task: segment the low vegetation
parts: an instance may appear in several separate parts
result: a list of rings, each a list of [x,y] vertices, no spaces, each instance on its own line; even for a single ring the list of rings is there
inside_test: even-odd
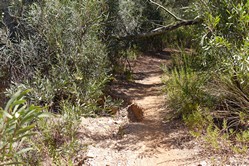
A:
[[[208,144],[216,150],[221,152],[227,150],[238,153],[248,152],[249,102],[249,90],[248,81],[249,77],[248,45],[248,28],[246,28],[248,23],[248,2],[214,1],[210,1],[211,5],[203,4],[198,4],[203,13],[204,23],[203,21],[204,28],[201,32],[200,43],[198,47],[194,48],[196,51],[195,55],[184,54],[176,59],[173,69],[169,72],[171,76],[170,80],[166,84],[166,90],[173,110],[177,111],[176,115],[183,118],[186,123],[192,130],[193,135],[198,136],[203,135]]]
[[[35,130],[38,121],[45,117],[48,117],[49,115],[43,112],[43,108],[38,106],[30,105],[26,102],[25,96],[29,90],[23,91],[19,90],[11,98],[6,105],[4,109],[0,108],[0,138],[1,136],[0,145],[0,150],[1,154],[0,159],[0,165],[14,165],[23,164],[21,158],[25,156],[28,152],[33,150],[31,145],[29,143],[30,139],[36,134]]]
[[[183,51],[176,55],[172,55],[172,65],[165,72],[170,78],[165,84],[165,92],[168,97],[168,102],[174,113],[174,118],[181,118],[191,130],[194,136],[204,139],[210,149],[219,152],[226,150],[232,153],[247,154],[249,145],[249,40],[248,36],[249,12],[249,2],[244,0],[231,1],[227,0],[192,0],[170,1],[160,0],[150,1],[138,0],[107,1],[101,0],[32,0],[12,0],[0,2],[0,80],[0,105],[5,108],[0,108],[0,165],[22,164],[37,165],[47,162],[56,165],[73,165],[77,153],[86,147],[81,146],[76,138],[78,125],[82,116],[89,116],[110,115],[118,103],[114,102],[105,92],[105,88],[115,74],[124,74],[126,79],[133,81],[128,60],[136,58],[137,52],[161,50],[166,47],[188,48],[189,52]]]
[[[3,9],[1,29],[1,41],[0,64],[1,78],[5,81],[1,85],[8,89],[5,92],[8,98],[18,96],[18,101],[10,100],[1,116],[1,148],[1,161],[0,165],[5,165],[9,163],[27,163],[30,165],[38,165],[44,162],[57,165],[73,163],[73,159],[77,156],[77,151],[85,148],[78,145],[76,138],[77,125],[81,116],[95,116],[108,113],[110,105],[115,105],[107,102],[102,105],[97,104],[103,93],[103,88],[110,78],[107,45],[102,38],[105,29],[104,25],[107,18],[105,7],[105,3],[101,1],[72,1],[68,0],[64,1],[57,0],[53,1],[48,1],[44,0],[39,2],[19,1],[13,1],[9,2],[9,6]],[[31,93],[26,94],[25,101],[20,99],[22,96],[15,94],[18,89],[23,90],[28,89],[32,89]],[[52,113],[50,118],[43,119],[38,119],[39,111]],[[32,104],[39,106],[45,109],[32,106]],[[8,108],[13,101],[11,108]]]

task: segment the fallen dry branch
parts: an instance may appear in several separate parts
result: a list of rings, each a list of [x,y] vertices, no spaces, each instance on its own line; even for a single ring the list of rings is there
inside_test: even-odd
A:
[[[160,35],[164,34],[169,31],[174,30],[181,27],[186,26],[194,25],[203,23],[201,19],[195,19],[193,20],[185,20],[165,26],[158,28],[155,29],[149,32],[147,32],[139,34],[133,35],[129,35],[121,37],[118,37],[119,41],[120,40],[135,39],[144,38]]]

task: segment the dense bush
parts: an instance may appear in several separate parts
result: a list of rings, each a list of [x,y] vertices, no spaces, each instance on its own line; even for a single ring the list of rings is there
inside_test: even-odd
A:
[[[0,64],[0,70],[4,81],[8,88],[7,95],[10,97],[15,93],[16,89],[32,89],[32,93],[29,93],[26,97],[27,102],[45,106],[49,111],[60,113],[59,117],[54,117],[39,121],[28,128],[18,128],[17,133],[20,130],[24,132],[24,137],[16,138],[13,133],[1,133],[0,141],[1,145],[1,161],[0,165],[7,162],[24,162],[30,165],[37,165],[42,164],[48,160],[50,164],[60,165],[65,163],[72,164],[76,153],[84,147],[80,146],[75,138],[80,115],[95,116],[110,109],[106,105],[100,108],[97,102],[109,77],[107,74],[109,70],[108,63],[106,44],[103,40],[106,17],[105,1],[92,1],[81,0],[77,1],[69,0],[59,1],[61,0],[49,1],[44,0],[31,3],[25,3],[28,1],[13,1],[5,11],[0,29],[4,40],[1,40]],[[27,120],[34,122],[36,117],[34,116]],[[14,120],[13,118],[10,125],[15,125]],[[14,22],[19,24],[10,24],[7,21]],[[34,130],[38,135],[31,135]],[[27,141],[19,140],[27,137]],[[25,118],[25,114],[21,116],[18,118]],[[11,26],[15,27],[13,32]],[[16,105],[15,110],[20,107]],[[28,147],[33,147],[32,151]],[[35,108],[31,107],[28,111]],[[1,128],[0,131],[6,131]],[[11,140],[12,136],[15,140]]]
[[[0,55],[0,59],[2,70],[6,68],[8,76],[13,83],[12,89],[15,89],[17,84],[22,83],[25,88],[30,88],[35,89],[29,99],[35,103],[50,106],[51,110],[56,111],[60,111],[60,102],[64,100],[69,100],[71,104],[75,104],[82,105],[82,111],[90,112],[94,113],[94,106],[88,107],[89,105],[93,105],[101,94],[101,89],[108,79],[107,72],[107,57],[106,46],[101,40],[101,35],[103,35],[103,23],[105,19],[105,14],[104,3],[100,1],[72,1],[68,0],[64,1],[44,1],[27,6],[23,6],[22,1],[16,3],[9,9],[23,9],[22,17],[19,18],[20,25],[24,25],[19,29],[26,30],[24,35],[16,35],[19,37],[17,43],[7,41],[3,47]]]
[[[206,20],[205,24],[210,33],[204,37],[204,43],[203,48],[205,49],[204,56],[211,58],[209,61],[214,62],[211,70],[215,72],[212,87],[209,91],[218,98],[219,98],[217,111],[215,113],[219,114],[220,110],[223,117],[228,120],[229,127],[242,125],[244,127],[248,125],[249,113],[249,96],[248,81],[249,77],[248,44],[248,18],[249,2],[232,2],[222,1],[218,4],[213,0],[209,10],[213,12],[206,14]],[[244,123],[243,125],[239,115],[243,114]],[[218,6],[217,10],[211,7],[214,5]],[[208,63],[204,57],[203,63]]]
[[[75,138],[78,122],[80,115],[94,116],[105,111],[112,111],[112,103],[108,97],[103,97],[102,90],[109,78],[110,68],[115,70],[115,66],[121,66],[118,62],[128,62],[128,58],[134,58],[137,51],[144,51],[161,49],[166,45],[192,48],[191,52],[173,57],[173,68],[167,71],[172,75],[166,83],[166,89],[170,105],[175,112],[175,117],[182,117],[188,126],[192,128],[195,134],[206,133],[206,141],[217,147],[221,145],[218,140],[232,137],[243,146],[233,146],[233,150],[237,152],[243,152],[247,150],[249,138],[248,134],[249,120],[249,41],[248,37],[249,9],[249,2],[244,0],[229,1],[231,0],[174,1],[158,0],[155,4],[151,1],[115,0],[106,1],[102,0],[43,0],[39,1],[25,0],[0,1],[0,38],[0,76],[3,80],[0,84],[0,92],[8,86],[7,93],[10,97],[15,94],[6,108],[0,112],[0,118],[5,119],[0,122],[0,151],[3,155],[0,162],[18,162],[20,158],[32,165],[40,164],[42,156],[47,156],[54,164],[59,165],[64,162],[72,164],[72,157],[78,148]],[[38,118],[40,108],[26,105],[26,101],[16,96],[15,91],[20,88],[34,90],[27,97],[28,103],[45,106],[52,112],[60,113],[61,117],[38,122],[39,137],[34,137],[36,141],[32,142],[36,147],[36,151],[28,152],[23,155],[18,155],[24,151],[19,144],[22,138],[29,138],[29,130],[33,129],[33,120]],[[135,37],[139,34],[151,32],[157,28],[196,18],[201,18],[202,24],[169,32],[161,36],[150,36],[145,38]],[[19,118],[26,117],[28,111],[32,112],[32,118],[19,128],[15,128],[19,123]],[[106,99],[100,109],[98,102],[100,96]],[[132,80],[131,71],[127,71],[127,78]],[[16,132],[22,134],[17,139],[15,135]],[[167,10],[173,12],[176,16],[175,18]],[[165,6],[166,10],[162,8],[159,4]],[[19,111],[23,115],[19,117]],[[230,145],[232,141],[226,141]],[[6,126],[11,128],[9,131]],[[28,143],[24,145],[29,147]]]
[[[183,54],[181,58],[177,58],[177,61],[182,61],[182,63],[179,63],[175,64],[175,65],[171,71],[166,71],[171,75],[170,79],[166,81],[166,91],[172,108],[178,112],[174,113],[179,117],[186,116],[198,110],[199,107],[211,107],[214,99],[212,97],[208,92],[207,89],[207,81],[209,81],[210,77],[206,74],[199,71],[195,71],[190,65],[191,63],[189,59],[191,55],[187,54]]]
[[[170,103],[172,104],[172,108],[178,112],[183,117],[185,121],[194,131],[199,130],[199,133],[206,133],[206,139],[210,144],[219,149],[229,149],[238,152],[246,152],[248,145],[245,140],[249,141],[247,136],[249,124],[249,86],[248,82],[249,78],[248,39],[248,17],[249,3],[246,1],[232,1],[222,0],[220,1],[202,1],[196,5],[199,10],[200,16],[204,20],[203,24],[204,26],[197,31],[199,35],[200,46],[195,47],[197,52],[196,56],[186,56],[191,60],[177,59],[180,61],[175,67],[167,84],[167,89]],[[232,146],[231,142],[225,146],[219,142],[229,139],[239,141],[240,146]],[[242,137],[244,139],[237,139]]]

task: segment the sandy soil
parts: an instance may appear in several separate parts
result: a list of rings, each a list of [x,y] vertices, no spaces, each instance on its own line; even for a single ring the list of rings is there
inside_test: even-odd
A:
[[[122,98],[130,104],[133,103],[137,105],[143,112],[143,116],[142,120],[137,122],[129,120],[127,114],[128,106],[120,111],[115,117],[89,118],[82,118],[80,137],[83,143],[89,145],[86,153],[80,161],[78,165],[100,166],[154,166],[158,165],[162,166],[193,165],[206,165],[206,161],[200,158],[201,151],[196,142],[188,133],[187,129],[181,121],[177,120],[165,123],[164,118],[170,115],[165,98],[166,97],[162,91],[163,86],[162,81],[162,72],[161,68],[162,64],[167,65],[170,63],[170,57],[165,51],[154,55],[143,55],[131,63],[133,72],[133,81],[125,81],[117,80],[112,86],[113,95],[115,94]]]

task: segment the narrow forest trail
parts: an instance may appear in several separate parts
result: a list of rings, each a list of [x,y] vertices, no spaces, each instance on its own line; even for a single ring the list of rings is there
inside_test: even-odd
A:
[[[133,81],[118,81],[112,85],[114,93],[140,107],[136,109],[141,109],[144,115],[143,120],[139,122],[130,122],[126,115],[127,109],[122,110],[119,115],[113,118],[108,117],[104,117],[96,119],[92,118],[82,118],[81,137],[84,143],[89,145],[83,162],[85,165],[98,166],[157,166],[197,165],[200,164],[200,150],[192,137],[188,133],[187,129],[180,120],[175,120],[167,123],[163,121],[164,117],[167,117],[170,112],[165,101],[165,96],[162,91],[163,86],[162,81],[163,72],[161,69],[162,64],[166,65],[170,65],[170,59],[166,52],[161,52],[154,55],[144,55],[139,57],[131,63],[133,74]],[[82,133],[89,133],[87,135]]]

